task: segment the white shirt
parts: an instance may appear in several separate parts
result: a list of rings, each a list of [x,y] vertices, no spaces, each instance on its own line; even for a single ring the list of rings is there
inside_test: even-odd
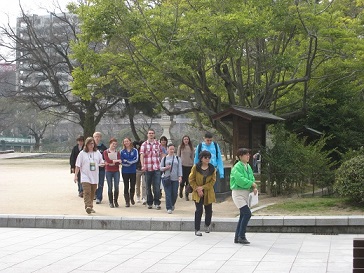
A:
[[[89,152],[81,151],[78,156],[75,165],[80,168],[81,178],[81,183],[83,182],[87,182],[93,184],[98,184],[99,178],[99,164],[103,163],[103,159],[101,154],[99,151],[95,151]],[[95,164],[94,169],[96,170],[91,171],[91,167],[90,166],[91,164]]]

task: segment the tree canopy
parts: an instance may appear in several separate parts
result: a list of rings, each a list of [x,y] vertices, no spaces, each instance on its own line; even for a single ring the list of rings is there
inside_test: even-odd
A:
[[[316,96],[323,80],[328,79],[327,67],[338,65],[344,68],[336,73],[337,78],[357,78],[363,74],[358,65],[362,60],[363,55],[362,36],[362,1],[329,1],[247,0],[243,1],[229,0],[193,0],[139,1],[91,0],[84,4],[69,6],[70,10],[78,15],[82,23],[81,28],[80,43],[74,46],[74,56],[82,65],[74,71],[74,93],[84,98],[89,98],[90,91],[85,84],[91,82],[100,87],[115,79],[123,90],[127,90],[129,100],[133,102],[141,100],[154,101],[163,108],[162,102],[166,97],[171,101],[182,99],[190,101],[191,108],[181,110],[163,109],[170,115],[188,111],[196,113],[197,125],[202,120],[219,131],[230,142],[232,131],[228,124],[212,120],[211,115],[221,111],[230,105],[236,105],[264,109],[291,119],[304,118],[307,114],[310,100]]]

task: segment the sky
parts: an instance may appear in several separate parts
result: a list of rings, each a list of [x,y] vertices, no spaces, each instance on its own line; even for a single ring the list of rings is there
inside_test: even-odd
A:
[[[16,25],[16,18],[20,16],[21,12],[20,13],[19,1],[25,12],[31,14],[43,15],[47,14],[47,9],[50,11],[60,10],[55,8],[58,2],[62,10],[66,12],[66,7],[69,2],[77,2],[77,0],[0,0],[0,25],[7,27],[8,22],[13,29]],[[7,56],[13,56],[12,52],[4,48],[0,48],[0,54],[3,54]],[[3,60],[0,60],[0,64],[4,62]]]
[[[19,1],[23,8],[27,13],[34,14],[42,15],[47,14],[46,9],[47,8],[53,11],[55,6],[54,3],[59,3],[62,9],[66,10],[66,6],[68,2],[72,2],[72,0],[0,0],[0,23],[3,27],[3,25],[7,25],[8,21],[8,15],[9,17],[9,21],[11,26],[15,26],[16,22],[16,18],[20,15]]]

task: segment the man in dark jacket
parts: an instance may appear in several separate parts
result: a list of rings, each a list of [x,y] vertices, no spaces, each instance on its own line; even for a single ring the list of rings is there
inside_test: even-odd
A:
[[[78,136],[77,141],[77,145],[73,147],[70,157],[70,161],[71,173],[75,173],[75,165],[77,157],[81,150],[83,149],[84,145],[84,136]],[[80,179],[81,179],[80,172],[78,174],[78,193],[79,197],[83,198],[83,190],[82,185]]]

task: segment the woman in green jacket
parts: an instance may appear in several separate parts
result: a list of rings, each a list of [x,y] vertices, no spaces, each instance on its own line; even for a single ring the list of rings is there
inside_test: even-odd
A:
[[[200,152],[199,157],[199,162],[191,168],[191,172],[189,176],[189,183],[193,190],[192,195],[192,200],[194,200],[196,209],[195,214],[195,218],[194,222],[195,226],[195,236],[202,236],[200,229],[201,220],[203,212],[203,206],[205,210],[205,232],[208,233],[210,232],[210,227],[212,215],[212,203],[216,201],[214,189],[213,187],[216,181],[216,171],[213,165],[209,163],[211,158],[211,153],[205,150]]]
[[[234,243],[249,244],[251,243],[246,239],[246,228],[251,217],[251,212],[248,204],[249,194],[252,187],[256,195],[257,191],[257,187],[251,166],[248,164],[250,157],[250,152],[247,148],[242,148],[237,151],[237,156],[239,160],[232,169],[230,177],[230,188],[232,191],[232,198],[235,205],[239,208],[240,212],[239,222],[238,223],[235,234]]]

